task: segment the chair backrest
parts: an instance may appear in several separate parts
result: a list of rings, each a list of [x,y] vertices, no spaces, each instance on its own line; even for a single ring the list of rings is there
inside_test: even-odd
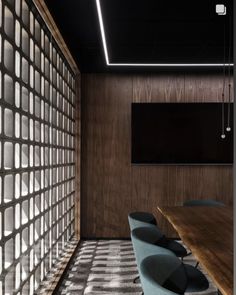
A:
[[[222,202],[211,199],[205,199],[201,200],[197,199],[192,199],[194,200],[188,200],[183,203],[183,206],[206,206],[213,207],[224,206],[226,205]]]
[[[133,212],[128,215],[128,219],[130,228],[131,231],[136,228],[139,227],[143,227],[147,226],[147,227],[151,225],[157,225],[156,220],[153,214],[146,212]]]
[[[169,295],[184,294],[187,286],[188,281],[186,273],[184,266],[180,260],[176,256],[162,255],[154,255],[146,257],[141,263],[140,268],[140,276],[142,287],[143,287],[144,295],[148,294],[149,295]]]
[[[154,244],[164,235],[154,226],[151,227],[142,227],[134,229],[131,233],[131,237],[135,255],[136,261],[139,269],[140,264],[143,259],[151,255],[162,254],[174,256],[176,255],[171,251],[165,248],[159,246]]]

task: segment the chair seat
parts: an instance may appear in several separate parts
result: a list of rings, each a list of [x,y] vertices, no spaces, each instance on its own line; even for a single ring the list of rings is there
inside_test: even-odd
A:
[[[194,267],[190,265],[186,264],[184,264],[186,271],[188,279],[188,283],[187,285],[186,292],[200,292],[205,290],[208,289],[209,285],[209,283],[206,278],[202,273],[201,271]]]
[[[164,237],[159,241],[156,244],[159,246],[166,248],[171,251],[178,257],[185,257],[187,254],[187,250],[181,244],[174,240]]]

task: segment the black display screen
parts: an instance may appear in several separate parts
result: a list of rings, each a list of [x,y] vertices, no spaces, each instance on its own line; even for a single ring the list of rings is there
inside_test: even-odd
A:
[[[230,112],[230,122],[231,132],[225,131],[226,138],[221,139],[222,121],[222,103],[132,103],[132,163],[137,164],[227,164],[233,164],[233,104],[224,104],[224,109],[225,129],[227,126],[228,115]]]

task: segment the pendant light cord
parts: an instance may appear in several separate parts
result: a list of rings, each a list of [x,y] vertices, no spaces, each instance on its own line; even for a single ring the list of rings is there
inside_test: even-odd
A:
[[[228,111],[227,122],[227,126],[226,130],[229,132],[231,130],[230,125],[230,115],[231,109],[230,111],[231,105],[231,73],[230,69],[231,55],[231,18],[229,15],[229,44],[228,61]]]
[[[225,39],[225,22],[224,20],[223,36],[224,42],[223,46],[224,50],[223,59],[223,79],[222,96],[222,131],[221,138],[223,139],[225,138],[224,125],[224,106],[225,96],[224,98],[225,93],[226,71],[225,67],[226,61],[226,55],[225,42],[226,44]]]

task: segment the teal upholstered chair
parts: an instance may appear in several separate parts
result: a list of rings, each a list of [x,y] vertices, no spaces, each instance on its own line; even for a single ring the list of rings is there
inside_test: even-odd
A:
[[[153,242],[152,243],[164,248],[165,248],[173,252],[177,256],[183,258],[188,255],[187,250],[179,243],[172,239],[168,239],[162,232],[157,225],[155,225],[143,222],[144,221],[140,221],[133,223],[133,219],[129,217],[131,228],[136,229],[140,228],[140,227],[144,228],[145,227],[150,229],[152,230],[146,231],[146,235],[145,236],[143,232],[143,230],[139,231],[136,231],[136,234],[139,234],[141,231],[141,235],[143,238],[143,234],[145,237],[152,232],[153,232],[155,237],[155,241]]]
[[[140,269],[140,264],[143,259],[151,255],[161,254],[165,254],[171,256],[175,256],[175,254],[171,251],[155,244],[160,237],[161,239],[161,235],[160,235],[158,230],[153,226],[154,227],[142,227],[132,230],[131,234],[131,238],[133,246],[138,269]]]
[[[138,227],[131,231],[131,238],[135,255],[136,260],[138,267],[138,271],[139,269],[139,265],[142,260],[146,257],[153,254],[163,254],[174,255],[174,253],[167,249],[155,245],[155,243],[158,239],[162,237],[162,236],[154,225],[149,225],[149,227],[146,226],[142,227]],[[139,276],[138,276],[132,281],[136,284],[139,280]]]
[[[128,215],[128,219],[131,232],[134,228],[148,226],[151,224],[152,225],[157,225],[156,219],[155,218],[153,214],[146,212],[133,212]]]
[[[163,235],[158,229],[156,225],[141,221],[137,220],[133,220],[133,215],[131,218],[129,214],[129,220],[130,228],[134,228],[131,232],[131,238],[133,246],[137,264],[139,265],[142,259],[147,256],[151,254],[167,253],[168,254],[173,255],[173,253],[154,244],[163,237]],[[139,276],[138,276],[134,278],[133,282],[136,283],[139,281]]]
[[[192,200],[188,200],[183,203],[183,206],[200,206],[217,207],[224,206],[226,205],[222,202],[216,200],[210,199],[204,199],[202,200],[194,199]]]
[[[140,267],[140,275],[142,287],[143,287],[144,295],[170,295],[185,294],[185,292],[201,292],[209,288],[209,284],[205,276],[197,269],[189,265],[183,263],[176,257],[172,255],[153,255],[147,257],[141,262]]]

